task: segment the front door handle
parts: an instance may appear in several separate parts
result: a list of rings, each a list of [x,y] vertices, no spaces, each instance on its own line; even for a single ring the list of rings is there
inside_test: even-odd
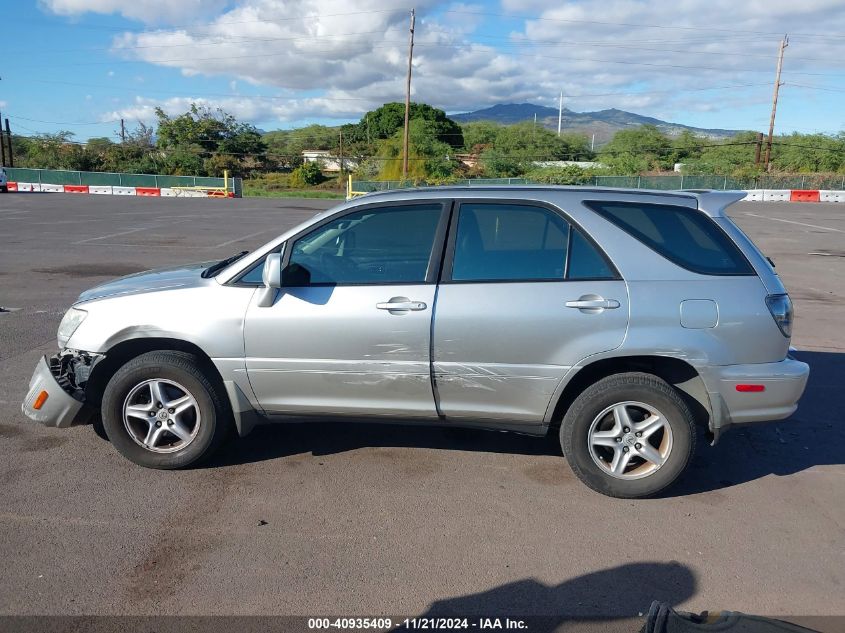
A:
[[[594,312],[598,312],[604,309],[615,309],[620,307],[620,302],[614,299],[606,299],[597,295],[583,295],[578,300],[568,301],[565,304],[566,307],[579,309],[583,311]]]
[[[424,310],[428,307],[426,303],[419,301],[413,301],[405,297],[393,297],[387,302],[376,303],[377,309],[383,310],[387,310],[392,313],[395,312],[420,311]]]

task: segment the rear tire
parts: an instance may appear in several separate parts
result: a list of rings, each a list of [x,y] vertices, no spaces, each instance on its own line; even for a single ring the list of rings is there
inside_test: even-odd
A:
[[[638,498],[651,496],[671,485],[686,468],[694,451],[696,434],[694,418],[689,408],[674,388],[659,377],[647,373],[631,372],[609,376],[595,383],[578,396],[565,414],[560,431],[561,447],[574,473],[585,485],[600,493],[617,498]]]
[[[227,408],[214,385],[202,370],[196,357],[182,352],[158,351],[143,354],[129,361],[117,371],[106,386],[102,402],[102,423],[109,440],[124,457],[141,466],[159,469],[177,469],[196,465],[213,454],[224,441],[231,426]]]

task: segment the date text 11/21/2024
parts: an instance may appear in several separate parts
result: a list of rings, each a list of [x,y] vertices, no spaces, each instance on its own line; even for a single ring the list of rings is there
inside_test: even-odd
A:
[[[379,617],[368,618],[357,617],[353,618],[308,618],[308,630],[371,630],[378,631],[389,630],[394,628],[412,630],[441,630],[446,629],[467,630],[471,629],[486,630],[525,630],[529,628],[525,620],[506,618],[480,618],[474,619],[449,617],[437,617],[393,618]]]

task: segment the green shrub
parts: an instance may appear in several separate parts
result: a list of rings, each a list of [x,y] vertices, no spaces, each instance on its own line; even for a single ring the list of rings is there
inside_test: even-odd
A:
[[[321,170],[318,164],[314,162],[306,162],[292,171],[289,181],[291,187],[296,188],[298,187],[313,186],[321,183],[324,178]]]

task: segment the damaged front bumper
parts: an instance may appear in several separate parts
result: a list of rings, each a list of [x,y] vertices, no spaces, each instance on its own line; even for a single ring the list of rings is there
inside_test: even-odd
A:
[[[93,364],[100,358],[74,352],[65,352],[48,359],[45,355],[41,358],[36,367],[30,382],[29,390],[21,408],[27,417],[44,425],[65,428],[73,424],[85,421],[90,415],[90,411],[85,406],[85,397],[84,386]]]

